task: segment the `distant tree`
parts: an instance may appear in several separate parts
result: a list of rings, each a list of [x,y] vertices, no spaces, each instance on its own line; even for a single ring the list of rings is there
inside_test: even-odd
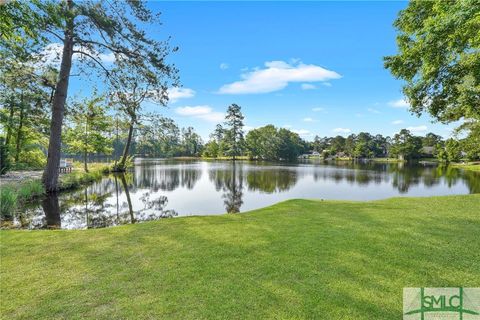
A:
[[[148,114],[143,117],[143,124],[137,128],[138,133],[136,148],[136,152],[146,155],[165,157],[171,157],[179,155],[186,155],[182,145],[181,136],[181,131],[177,124],[172,119],[156,114]]]
[[[182,154],[188,156],[194,156],[198,155],[201,151],[202,145],[202,140],[200,136],[196,133],[194,132],[194,128],[192,127],[182,128]]]
[[[227,144],[227,154],[232,157],[235,162],[237,156],[241,155],[243,147],[244,134],[243,129],[244,124],[243,123],[244,117],[241,111],[241,107],[236,104],[233,104],[228,107],[226,117],[225,116],[227,129],[225,132],[224,138]]]
[[[462,155],[462,151],[460,142],[458,140],[452,139],[448,139],[445,143],[445,148],[446,158],[448,162],[457,162],[461,159]]]
[[[320,153],[328,147],[327,137],[321,138],[319,136],[315,136],[315,137],[312,143],[312,150]]]
[[[431,133],[427,133],[423,139],[422,137],[422,146],[427,147],[433,147],[442,142],[442,137],[433,133],[429,132]]]
[[[344,144],[344,151],[346,154],[347,155],[353,157],[354,155],[356,140],[356,136],[355,134],[351,134],[345,139]]]
[[[389,146],[388,138],[381,135],[382,134],[377,134],[373,139],[373,152],[375,157],[381,157],[385,156],[388,152]]]
[[[219,146],[216,140],[211,140],[205,144],[203,149],[202,156],[204,157],[215,158],[219,156]]]
[[[247,153],[252,158],[256,158],[264,160],[276,160],[278,156],[278,149],[279,143],[278,130],[272,125],[268,125],[263,127],[254,129],[249,131],[245,139],[246,143]]]
[[[480,39],[479,35],[480,25],[479,15],[480,9],[480,2],[475,0],[463,0],[459,1],[410,1],[406,9],[402,10],[394,24],[398,31],[397,42],[399,54],[385,57],[385,67],[389,69],[395,77],[406,81],[403,91],[410,105],[410,110],[418,115],[427,112],[439,121],[446,122],[456,121],[463,118],[480,120]]]
[[[278,150],[277,158],[279,159],[291,161],[296,160],[298,156],[305,152],[307,148],[305,143],[298,134],[284,128],[280,128],[277,135],[279,143]]]
[[[94,153],[108,154],[113,151],[112,144],[112,139],[110,136],[112,129],[112,118],[106,114],[106,106],[102,104],[105,98],[94,94],[93,98],[84,99],[83,101],[74,103],[71,113],[70,118],[71,127],[67,129],[65,136],[66,145],[69,152],[83,155],[85,173],[88,172],[88,158],[89,154]]]
[[[297,159],[299,155],[308,150],[308,146],[306,142],[301,139],[299,135],[287,129],[283,128],[277,129],[272,125],[268,125],[263,127],[254,129],[248,132],[246,139],[247,154],[253,158],[265,160],[284,160],[291,161]]]
[[[402,129],[399,133],[395,134],[392,140],[392,144],[390,150],[391,154],[398,157],[402,159],[411,159],[416,158],[420,156],[420,151],[422,146],[421,143],[421,139],[412,135],[408,129]]]
[[[334,155],[345,151],[345,138],[339,135],[336,136],[331,139],[331,140],[329,149],[330,153]]]

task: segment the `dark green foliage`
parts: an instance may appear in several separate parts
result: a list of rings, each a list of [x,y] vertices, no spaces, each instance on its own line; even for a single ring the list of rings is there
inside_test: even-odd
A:
[[[8,153],[8,147],[5,143],[5,139],[6,138],[0,137],[0,175],[2,175],[6,173],[10,168],[10,161]]]
[[[414,136],[410,133],[410,131],[406,129],[402,129],[399,133],[394,135],[390,149],[390,154],[394,156],[398,157],[402,159],[407,159],[409,160],[420,157],[420,152],[422,147],[422,143],[420,137]]]
[[[243,114],[241,112],[241,107],[236,104],[233,104],[228,107],[226,117],[225,116],[226,121],[225,123],[227,127],[224,133],[224,141],[226,144],[226,149],[225,151],[226,155],[231,156],[235,161],[235,157],[241,155],[243,151],[244,137],[243,126],[244,126],[243,122],[244,118]]]
[[[298,134],[284,128],[278,129],[272,125],[269,125],[249,131],[246,137],[246,143],[247,153],[251,158],[265,160],[285,160],[290,161],[295,160],[303,153],[307,150],[306,143],[300,138]]]
[[[479,34],[480,26],[480,2],[476,0],[442,1],[418,1],[410,1],[406,9],[401,11],[394,24],[398,31],[397,41],[399,54],[385,57],[385,67],[389,69],[395,77],[406,81],[403,90],[405,95],[411,106],[410,110],[418,115],[427,112],[437,119],[443,122],[457,121],[463,118],[480,120],[480,38]]]

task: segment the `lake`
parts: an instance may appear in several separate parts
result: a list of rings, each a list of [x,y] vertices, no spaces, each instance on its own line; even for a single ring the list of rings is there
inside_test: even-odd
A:
[[[235,163],[227,161],[137,159],[134,168],[127,174],[107,176],[85,188],[39,199],[25,207],[12,221],[4,223],[3,227],[34,229],[50,228],[77,229],[106,227],[172,217],[195,215],[210,215],[243,212],[271,205],[284,200],[296,198],[358,200],[370,200],[401,196],[425,196],[480,193],[480,173],[428,164],[381,163],[369,162],[336,162],[308,161],[292,164],[239,161]]]

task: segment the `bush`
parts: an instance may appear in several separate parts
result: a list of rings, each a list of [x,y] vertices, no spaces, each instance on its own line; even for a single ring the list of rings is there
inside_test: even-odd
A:
[[[20,184],[22,185],[18,188],[17,195],[20,200],[27,200],[33,197],[36,197],[44,194],[45,193],[44,188],[40,180],[30,180]]]
[[[2,187],[0,190],[0,214],[2,218],[7,217],[12,217],[16,208],[17,200],[17,195],[14,189],[9,187]]]

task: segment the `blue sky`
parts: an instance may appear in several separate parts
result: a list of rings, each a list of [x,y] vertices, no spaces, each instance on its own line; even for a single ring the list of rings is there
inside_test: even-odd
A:
[[[173,119],[181,126],[193,126],[205,139],[220,120],[229,104],[238,103],[246,116],[246,129],[272,124],[296,131],[305,139],[312,140],[315,135],[326,136],[341,135],[363,131],[391,135],[403,128],[409,128],[419,136],[431,131],[446,137],[453,126],[433,124],[428,116],[416,117],[408,112],[406,103],[402,102],[401,81],[395,80],[383,66],[382,56],[396,53],[395,32],[392,24],[399,11],[406,6],[405,2],[176,2],[155,1],[148,4],[152,10],[162,12],[163,25],[149,27],[148,34],[159,40],[171,36],[171,44],[179,46],[180,50],[169,58],[180,69],[181,90],[172,93],[172,99],[167,108],[146,105],[147,110],[156,110]]]

